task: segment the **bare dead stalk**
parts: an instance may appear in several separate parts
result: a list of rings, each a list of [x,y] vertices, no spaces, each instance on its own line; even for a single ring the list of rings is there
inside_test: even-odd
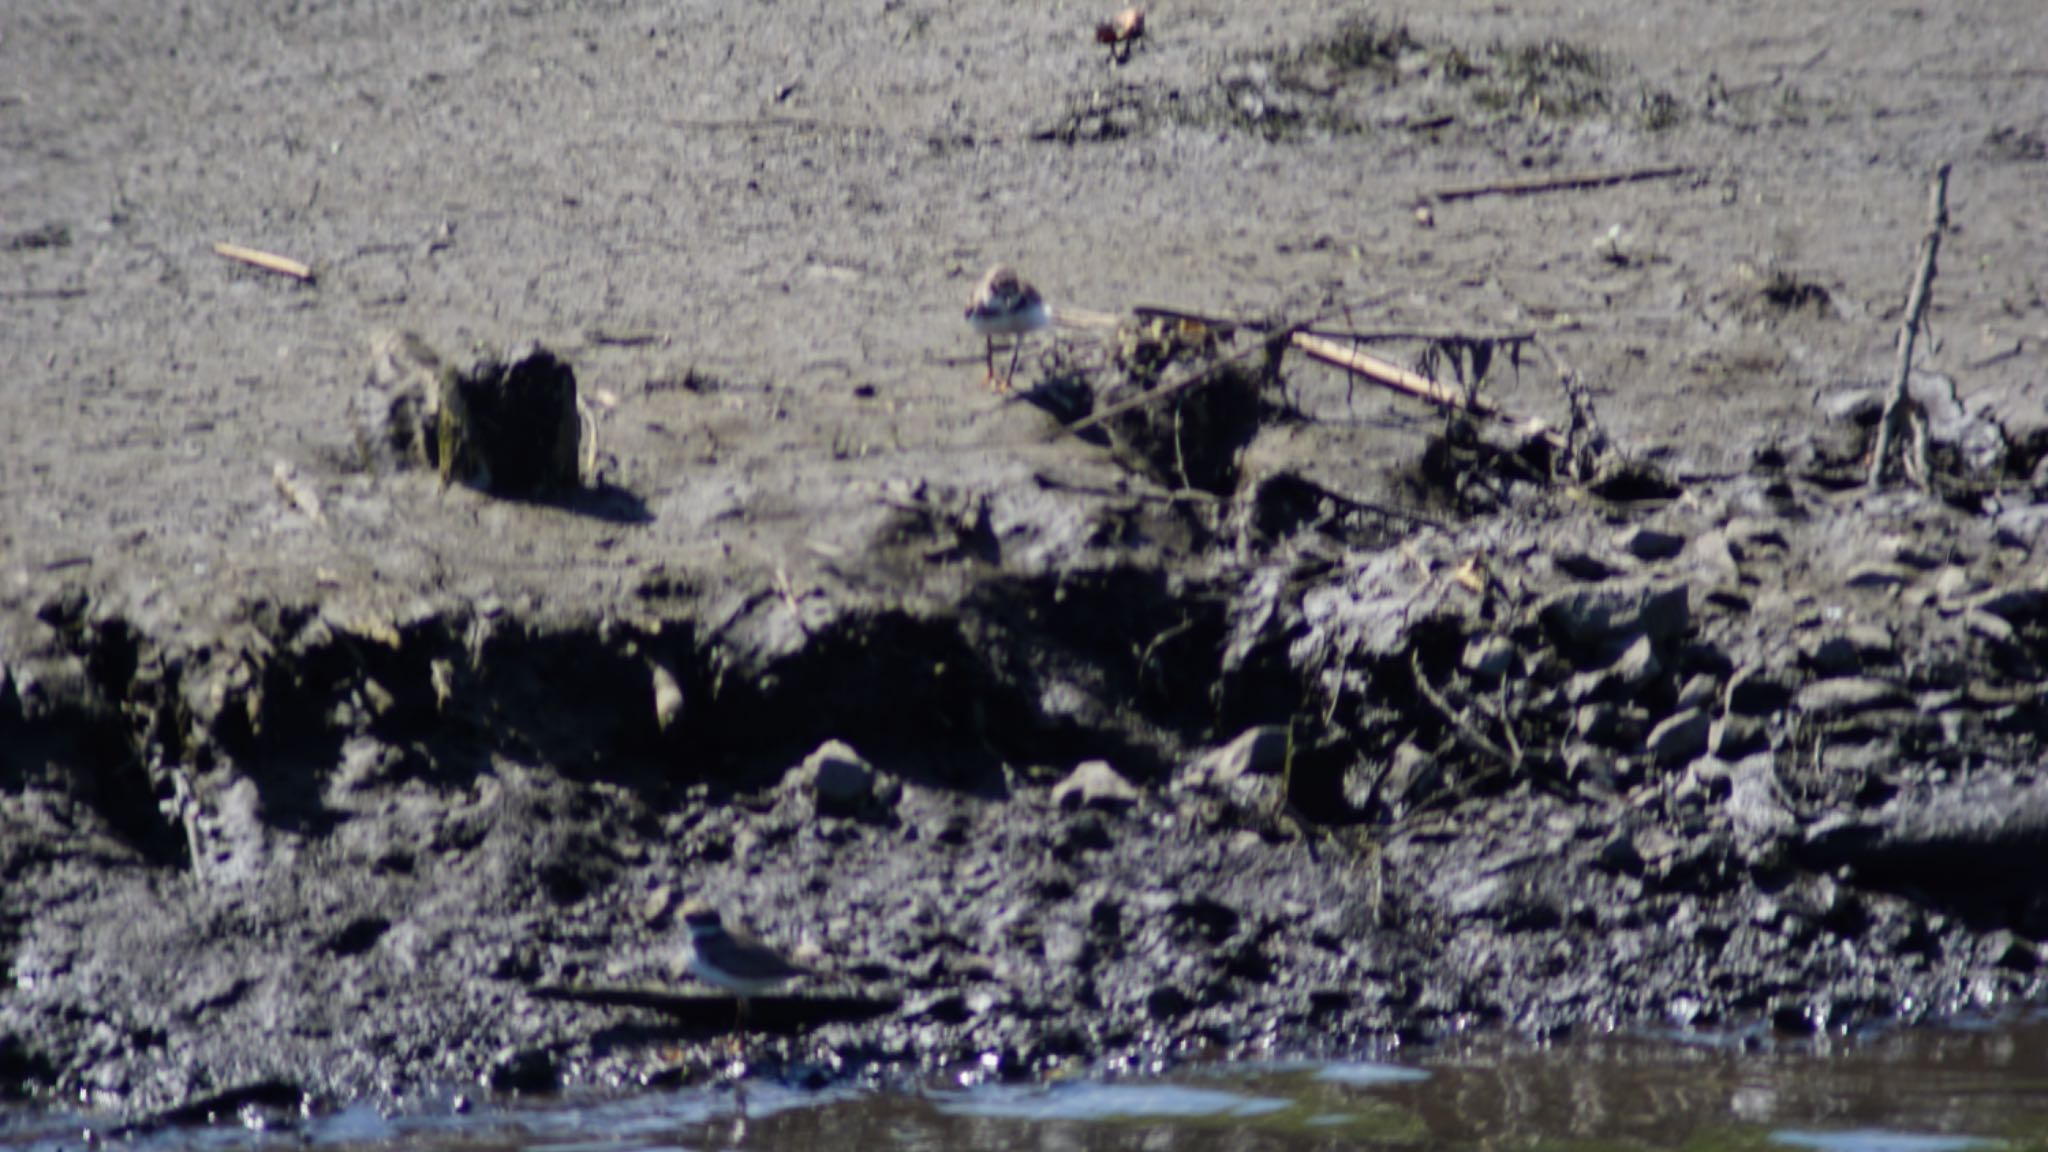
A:
[[[1893,387],[1877,429],[1868,481],[1873,488],[1883,482],[1892,441],[1897,433],[1902,410],[1906,407],[1913,354],[1918,333],[1922,328],[1937,267],[1937,257],[1942,234],[1949,224],[1946,196],[1951,166],[1945,162],[1937,170],[1930,188],[1927,232],[1922,241],[1919,265],[1898,339],[1898,357]],[[1918,481],[1924,488],[1926,479],[1924,465]]]
[[[1685,175],[1692,170],[1690,166],[1675,165],[1632,169],[1598,171],[1565,176],[1532,178],[1442,189],[1430,194],[1428,199],[1440,203],[1497,195],[1518,196],[1554,191],[1594,188]]]

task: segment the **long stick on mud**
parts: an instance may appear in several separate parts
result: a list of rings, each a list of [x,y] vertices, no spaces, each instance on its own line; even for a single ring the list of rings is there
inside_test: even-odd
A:
[[[1907,408],[1912,360],[1917,336],[1922,326],[1937,268],[1937,257],[1942,235],[1949,223],[1946,197],[1951,165],[1945,162],[1937,169],[1930,190],[1927,232],[1922,241],[1919,265],[1898,339],[1897,367],[1893,387],[1877,429],[1867,483],[1874,487],[1882,484],[1898,422]],[[1928,481],[1923,467],[1918,481],[1923,485]]]
[[[1296,331],[1291,336],[1292,345],[1312,358],[1344,369],[1389,388],[1417,397],[1437,406],[1463,410],[1494,419],[1526,433],[1542,436],[1556,444],[1563,444],[1555,431],[1546,428],[1538,421],[1509,414],[1486,399],[1408,370],[1384,360],[1303,331]]]
[[[227,242],[219,242],[214,245],[214,251],[222,257],[309,283],[315,279],[315,273],[309,265],[288,257]]]
[[[1556,191],[1603,187],[1648,180],[1670,178],[1687,174],[1693,169],[1685,164],[1644,168],[1599,171],[1552,177],[1540,177],[1442,189],[1429,194],[1428,200],[1440,203],[1497,195],[1514,196]]]

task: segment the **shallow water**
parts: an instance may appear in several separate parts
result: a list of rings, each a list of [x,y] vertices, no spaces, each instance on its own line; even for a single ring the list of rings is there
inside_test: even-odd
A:
[[[949,1084],[914,1091],[804,1090],[756,1077],[740,1083],[610,1098],[579,1098],[458,1111],[453,1099],[412,1102],[396,1116],[367,1104],[264,1129],[230,1124],[95,1141],[147,1150],[299,1147],[629,1152],[650,1149],[1060,1150],[1068,1152],[1134,1148],[1179,1152],[1344,1148],[1454,1149],[1553,1148],[1817,1149],[1821,1152],[1957,1152],[1973,1148],[2048,1148],[2048,1020],[1901,1031],[1853,1040],[1785,1041],[1634,1036],[1538,1045],[1492,1037],[1405,1051],[1384,1062],[1298,1062],[1183,1069],[1156,1080],[1077,1078],[1049,1085]],[[0,1148],[49,1152],[86,1147],[81,1122],[59,1116],[18,1112],[0,1116]]]

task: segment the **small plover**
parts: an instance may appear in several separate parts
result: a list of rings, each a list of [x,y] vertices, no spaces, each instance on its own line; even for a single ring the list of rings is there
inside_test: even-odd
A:
[[[1000,392],[1009,392],[1025,334],[1049,327],[1053,321],[1052,313],[1036,289],[1008,266],[999,264],[988,271],[970,298],[965,317],[974,331],[986,338],[986,385]],[[1001,334],[1015,337],[1009,369],[999,381],[994,371],[995,339]]]
[[[717,910],[694,902],[684,908],[684,920],[689,932],[688,972],[703,982],[736,994],[738,1005],[735,1028],[743,1026],[748,998],[770,992],[811,971],[744,933],[728,929]]]

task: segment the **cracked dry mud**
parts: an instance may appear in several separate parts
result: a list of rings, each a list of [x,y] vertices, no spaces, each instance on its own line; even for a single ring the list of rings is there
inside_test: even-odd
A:
[[[681,900],[702,896],[831,974],[805,993],[895,1004],[873,1019],[816,1023],[798,1003],[770,1008],[748,1056],[794,1075],[1036,1075],[1057,1064],[1364,1049],[1459,1029],[1654,1026],[1810,1031],[1991,1009],[2041,996],[2048,658],[2041,192],[2048,169],[2048,77],[2012,50],[2048,39],[2048,11],[2028,0],[1928,9],[1671,3],[1156,5],[1127,63],[1113,64],[1073,5],[872,3],[186,6],[28,1],[0,24],[0,878],[0,1090],[123,1113],[484,1083],[511,1090],[708,1076],[724,1051],[715,1017],[564,1000],[559,990],[667,986]],[[1123,314],[1142,305],[1340,329],[1533,334],[1574,369],[1628,482],[1610,483],[1289,354],[1227,405],[1093,438],[1058,436],[1051,400],[1130,375],[1098,332],[1033,343],[1019,374],[1045,404],[987,396],[960,303],[997,259],[1015,263],[1059,305]],[[392,388],[369,371],[372,333],[414,330],[453,361],[538,341],[569,362],[598,427],[600,486],[538,503],[495,499],[381,453]],[[1955,163],[1933,324],[1919,367],[1935,490],[1853,485],[1895,339],[1933,168]],[[1573,416],[1547,364],[1494,358],[1485,395],[1562,430]],[[1680,175],[1548,194],[1432,200],[1444,188],[1652,166]],[[306,259],[311,285],[221,260],[219,240]]]

